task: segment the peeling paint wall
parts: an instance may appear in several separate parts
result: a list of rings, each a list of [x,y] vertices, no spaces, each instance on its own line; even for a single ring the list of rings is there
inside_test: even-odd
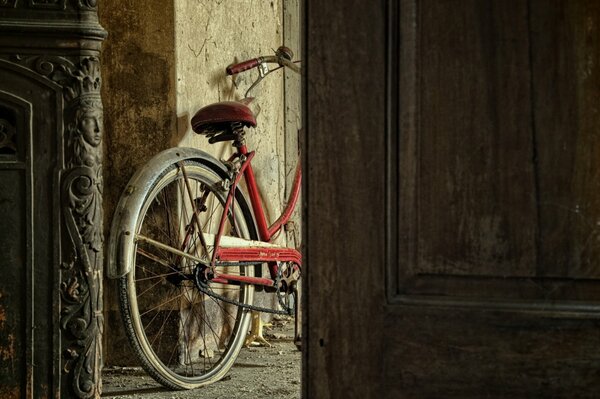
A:
[[[274,49],[284,44],[284,0],[264,1],[232,0],[202,0],[193,3],[185,0],[175,0],[175,33],[177,92],[177,135],[174,139],[173,145],[196,147],[206,151],[220,159],[227,159],[233,150],[230,141],[211,145],[204,136],[197,135],[191,129],[190,120],[197,110],[206,105],[219,101],[242,99],[259,74],[256,70],[250,70],[232,77],[225,74],[225,67],[231,64],[260,56],[273,54]],[[284,71],[280,70],[269,75],[248,95],[256,98],[250,106],[257,117],[257,128],[246,130],[247,147],[257,153],[252,163],[269,224],[276,220],[282,212],[286,203],[286,180],[289,175],[293,179],[293,169],[286,174],[286,166],[291,160],[286,151],[286,120],[284,90]],[[277,302],[273,295],[258,293],[255,297],[255,305],[276,307]],[[271,241],[286,246],[286,234],[282,231]],[[263,320],[269,319],[271,315],[262,313]],[[293,165],[298,157],[295,153]],[[263,273],[268,273],[265,266]]]
[[[106,159],[104,163],[106,184],[107,220],[112,216],[112,210],[124,186],[135,170],[155,154],[169,147],[176,125],[175,102],[175,55],[173,39],[174,35],[174,9],[164,5],[168,3],[111,0],[102,0],[99,12],[101,23],[109,33],[103,47],[102,59],[103,73],[103,89]]]
[[[225,75],[225,66],[262,55],[274,54],[272,50],[283,44],[283,17],[282,0],[266,1],[231,0],[202,0],[195,2],[175,0],[175,34],[177,90],[177,126],[178,136],[173,144],[181,146],[191,146],[205,150],[219,158],[228,158],[232,148],[229,142],[210,145],[205,137],[197,135],[191,131],[189,120],[199,108],[217,101],[236,100],[243,98],[246,90],[258,75],[254,69],[233,77]],[[250,94],[256,98],[251,106],[255,111],[260,109],[257,119],[258,127],[247,131],[247,144],[249,149],[258,151],[252,163],[262,195],[265,200],[267,219],[273,222],[281,212],[284,199],[285,175],[284,109],[283,74],[281,70],[266,77]]]
[[[172,138],[176,128],[175,96],[174,6],[168,2],[150,2],[111,0],[104,0],[99,3],[100,22],[109,34],[103,45],[102,60],[102,94],[104,109],[104,197],[105,233],[108,233],[114,209],[122,191],[135,170],[157,153],[171,146]],[[105,279],[104,292],[105,325],[104,342],[106,364],[126,364],[134,358],[126,338],[119,311],[116,281]]]

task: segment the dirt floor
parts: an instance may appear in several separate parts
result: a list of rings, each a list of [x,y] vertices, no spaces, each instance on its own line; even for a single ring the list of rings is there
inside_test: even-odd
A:
[[[293,342],[293,320],[273,320],[273,328],[265,328],[264,335],[272,346],[243,348],[236,362],[226,377],[222,380],[206,387],[188,391],[171,391],[164,388],[150,377],[140,367],[106,367],[103,372],[103,397],[129,399],[137,398],[150,399],[167,399],[202,398],[216,399],[261,398],[301,398],[301,352],[297,350]]]

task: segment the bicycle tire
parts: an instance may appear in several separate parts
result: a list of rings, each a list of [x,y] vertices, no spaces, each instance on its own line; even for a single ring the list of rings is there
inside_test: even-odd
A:
[[[119,300],[123,322],[131,345],[142,366],[156,381],[171,389],[192,389],[215,382],[224,377],[233,364],[243,344],[250,322],[250,311],[237,306],[225,304],[201,292],[190,279],[180,278],[192,271],[193,264],[188,260],[138,239],[131,256],[131,271],[119,279]],[[152,239],[198,257],[210,258],[211,253],[206,254],[197,234],[189,244],[182,243],[191,213],[191,199],[186,200],[191,189],[194,203],[198,206],[198,199],[204,197],[206,220],[200,220],[204,233],[215,233],[219,223],[209,222],[215,214],[218,220],[228,192],[223,188],[223,170],[192,160],[185,160],[182,167],[174,162],[162,171],[151,184],[136,219],[136,234],[140,236],[148,234]],[[228,219],[226,232],[244,238],[256,239],[256,226],[243,195],[238,192]],[[245,304],[252,304],[254,286],[241,284],[235,288],[218,286],[214,288]],[[254,276],[254,267],[236,267],[240,274]],[[186,186],[184,175],[192,185]]]

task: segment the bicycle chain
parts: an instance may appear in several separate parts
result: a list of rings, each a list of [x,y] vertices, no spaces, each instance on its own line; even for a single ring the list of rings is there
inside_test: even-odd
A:
[[[196,274],[196,286],[200,291],[209,296],[227,303],[246,309],[274,314],[292,316],[294,313],[294,307],[289,307],[284,303],[279,291],[280,274],[279,272],[275,281],[276,287],[276,292],[279,302],[283,309],[284,310],[277,310],[275,309],[246,304],[226,297],[216,293],[210,289],[206,284],[198,282],[198,277]]]

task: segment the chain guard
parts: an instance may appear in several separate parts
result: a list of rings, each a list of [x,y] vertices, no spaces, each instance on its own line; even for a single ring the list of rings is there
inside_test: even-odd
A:
[[[276,293],[279,303],[283,310],[279,310],[270,308],[247,304],[226,297],[216,293],[210,288],[206,282],[201,280],[201,276],[203,272],[200,267],[196,267],[195,278],[195,285],[201,292],[211,297],[236,306],[249,310],[281,315],[291,316],[295,314],[294,307],[288,307],[284,302],[279,289],[280,275],[279,272],[275,283],[277,288]]]

